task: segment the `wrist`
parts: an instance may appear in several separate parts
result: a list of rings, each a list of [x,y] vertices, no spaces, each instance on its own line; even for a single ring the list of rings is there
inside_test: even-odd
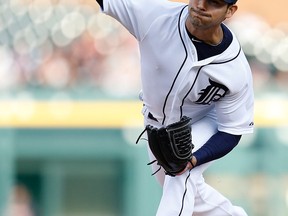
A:
[[[192,168],[196,167],[197,163],[197,159],[194,155],[193,157],[192,155],[191,164],[193,167]]]

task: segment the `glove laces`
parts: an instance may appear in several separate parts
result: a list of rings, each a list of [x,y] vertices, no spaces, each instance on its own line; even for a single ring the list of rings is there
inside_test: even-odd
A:
[[[146,132],[147,128],[145,126],[145,129],[141,132],[136,141],[136,143],[137,145],[140,140],[144,140],[149,141],[145,138],[142,138],[143,134]]]
[[[144,138],[142,138],[143,134],[146,132],[147,128],[145,126],[145,129],[141,132],[136,141],[136,143],[137,145],[139,141],[142,140],[148,141],[148,139]],[[159,165],[159,167],[155,172],[150,175],[153,176],[160,171],[162,167]],[[149,166],[155,163],[156,162],[158,161],[156,160],[154,160],[146,164]]]

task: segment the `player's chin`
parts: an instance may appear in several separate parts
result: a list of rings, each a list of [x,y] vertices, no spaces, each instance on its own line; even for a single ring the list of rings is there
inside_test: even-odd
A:
[[[206,21],[208,20],[200,18],[196,16],[197,17],[193,17],[191,20],[191,23],[194,27],[199,28],[207,26],[204,24],[208,22]]]

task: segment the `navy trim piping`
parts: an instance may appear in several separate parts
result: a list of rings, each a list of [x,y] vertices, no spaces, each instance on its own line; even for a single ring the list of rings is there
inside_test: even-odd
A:
[[[178,216],[182,216],[181,215],[183,211],[185,198],[187,191],[187,183],[191,173],[190,174],[190,170],[189,173],[187,177],[186,176],[185,185],[185,190],[183,194],[182,201],[181,209]]]
[[[180,108],[180,116],[181,114],[180,118],[182,116],[183,112],[183,108],[184,102],[187,97],[192,90],[200,73],[201,69],[205,66],[208,66],[206,65],[202,66],[201,66],[198,71],[193,83],[191,87],[183,98],[182,101]],[[239,50],[236,56],[231,59],[221,62],[213,62],[207,65],[209,65],[224,64],[234,60],[240,55],[241,51],[241,46],[240,46]]]
[[[178,30],[180,37],[182,43],[185,51],[185,55],[186,55],[174,79],[170,89],[166,96],[164,103],[162,113],[163,111],[163,116],[162,125],[163,125],[166,119],[166,117],[165,110],[168,98],[169,97],[172,90],[179,75],[188,57],[188,52],[183,39],[181,34],[180,25],[180,19],[184,10],[187,6],[187,5],[184,7],[183,7],[179,15],[178,22]]]

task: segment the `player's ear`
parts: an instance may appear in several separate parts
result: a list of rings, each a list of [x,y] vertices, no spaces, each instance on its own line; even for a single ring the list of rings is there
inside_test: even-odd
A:
[[[235,12],[237,11],[238,7],[237,5],[233,4],[234,5],[229,5],[226,12],[226,18],[228,18],[232,17]]]

